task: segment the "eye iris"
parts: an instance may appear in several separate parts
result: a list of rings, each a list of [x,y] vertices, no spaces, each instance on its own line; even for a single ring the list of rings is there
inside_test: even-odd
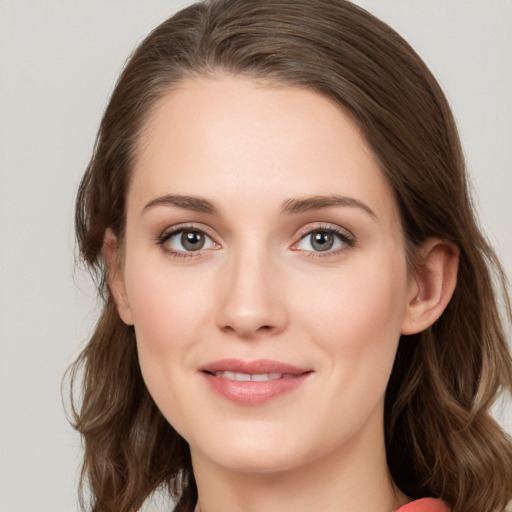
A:
[[[195,231],[184,231],[181,236],[181,243],[183,247],[187,250],[191,251],[195,251],[199,250],[203,248],[205,242],[205,238],[203,233]]]
[[[328,250],[332,248],[334,244],[334,234],[324,231],[316,231],[311,234],[311,244],[314,249],[318,251],[324,251]]]

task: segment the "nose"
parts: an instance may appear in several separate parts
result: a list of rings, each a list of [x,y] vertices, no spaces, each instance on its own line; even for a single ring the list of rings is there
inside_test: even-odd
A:
[[[277,265],[272,264],[271,258],[266,251],[261,250],[257,252],[251,251],[228,258],[220,276],[220,298],[218,305],[216,322],[218,326],[222,331],[233,334],[245,339],[250,339],[277,334],[285,328],[288,321],[287,317],[286,300]]]

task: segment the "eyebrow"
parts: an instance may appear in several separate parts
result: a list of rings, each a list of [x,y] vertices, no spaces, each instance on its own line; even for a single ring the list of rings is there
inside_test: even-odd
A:
[[[302,213],[314,210],[336,207],[354,207],[362,209],[376,219],[377,217],[376,213],[367,205],[358,199],[350,197],[334,195],[325,196],[321,195],[316,195],[303,198],[293,198],[285,200],[281,209],[281,215],[290,215]],[[144,206],[142,213],[157,206],[172,206],[188,210],[214,215],[219,215],[218,210],[213,203],[206,199],[200,197],[184,195],[165,195],[152,200]]]
[[[188,210],[215,215],[218,215],[218,211],[211,202],[203,198],[193,196],[181,195],[164,195],[166,196],[159,197],[152,200],[144,206],[142,213],[143,213],[157,206],[173,206]]]
[[[334,207],[354,207],[362,209],[376,219],[378,218],[374,211],[367,205],[361,201],[355,198],[335,195],[324,196],[322,195],[316,195],[303,198],[289,199],[284,202],[281,211],[281,215],[288,215],[302,213],[309,211]]]

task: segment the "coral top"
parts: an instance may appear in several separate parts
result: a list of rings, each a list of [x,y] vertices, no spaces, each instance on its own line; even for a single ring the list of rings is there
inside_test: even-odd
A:
[[[424,498],[412,502],[405,505],[396,510],[395,512],[449,512],[449,507],[441,501],[437,499],[429,498]]]

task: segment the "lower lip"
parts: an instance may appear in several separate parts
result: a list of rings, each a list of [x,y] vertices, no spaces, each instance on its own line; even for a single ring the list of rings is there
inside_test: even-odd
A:
[[[308,377],[309,373],[298,375],[293,377],[264,381],[236,381],[220,377],[216,377],[208,373],[202,373],[212,390],[223,397],[239,405],[252,406],[262,405],[275,398],[300,387]]]

